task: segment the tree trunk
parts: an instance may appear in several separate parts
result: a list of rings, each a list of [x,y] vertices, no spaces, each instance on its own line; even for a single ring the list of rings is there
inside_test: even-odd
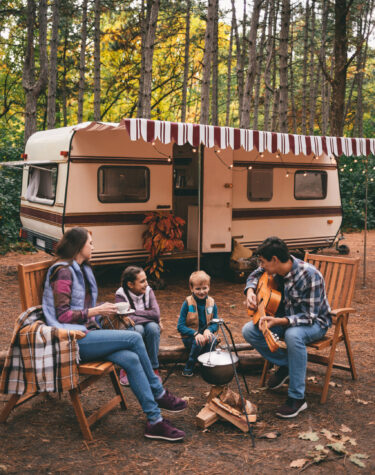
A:
[[[310,54],[310,88],[309,109],[310,113],[309,118],[309,134],[314,135],[314,130],[316,111],[316,105],[317,93],[320,75],[319,73],[320,71],[318,67],[315,71],[315,38],[316,34],[315,27],[315,22],[316,18],[315,11],[315,0],[312,0],[311,9],[311,31]]]
[[[243,97],[243,75],[242,58],[243,56],[241,52],[241,45],[239,37],[238,28],[236,17],[236,10],[234,0],[231,0],[232,4],[232,27],[234,27],[234,35],[236,47],[236,65],[237,87],[238,96],[239,112],[239,117],[240,115],[241,108]]]
[[[64,43],[62,59],[63,66],[63,70],[61,84],[61,88],[63,116],[63,124],[65,128],[68,124],[68,119],[67,96],[67,79],[66,81],[68,69],[67,60],[68,42],[69,28],[66,22],[63,34],[64,34]]]
[[[226,109],[226,114],[225,125],[228,127],[230,123],[230,115],[231,93],[231,88],[232,60],[233,44],[233,40],[236,23],[235,11],[232,9],[232,21],[230,33],[230,37],[228,57],[227,64],[227,86]]]
[[[185,40],[184,66],[182,96],[181,119],[182,123],[186,121],[187,97],[188,76],[189,68],[189,59],[190,37],[190,20],[191,0],[186,0],[186,17]]]
[[[57,57],[58,37],[58,33],[60,14],[60,0],[54,0],[52,11],[53,20],[52,27],[52,31],[50,45],[49,79],[48,85],[47,108],[47,128],[52,130],[55,126],[56,116],[56,92],[57,70]]]
[[[37,80],[35,80],[34,34],[36,11],[35,0],[28,0],[27,5],[27,41],[25,59],[23,70],[22,84],[25,91],[25,129],[24,138],[25,144],[28,139],[37,129],[37,100],[47,82],[48,76],[47,41],[47,0],[40,0],[38,13],[39,23],[39,75]]]
[[[308,65],[308,55],[309,47],[308,42],[309,20],[310,11],[309,0],[307,0],[306,5],[305,21],[304,30],[304,53],[303,57],[302,88],[302,100],[301,123],[301,131],[304,136],[307,132],[307,79],[308,71],[307,73]]]
[[[207,19],[205,37],[205,43],[203,61],[201,96],[200,124],[209,124],[209,108],[210,86],[212,51],[212,45],[214,33],[214,22],[217,0],[208,0]]]
[[[269,18],[267,34],[268,39],[267,54],[267,59],[264,74],[265,89],[264,106],[264,121],[263,130],[270,130],[270,113],[271,101],[272,95],[274,91],[271,84],[271,68],[274,63],[275,55],[275,43],[276,25],[279,5],[279,1],[277,0],[276,4],[272,1],[271,1]]]
[[[141,49],[141,63],[139,81],[139,86],[137,106],[137,118],[143,118],[143,96],[145,69],[145,47],[146,29],[146,25],[149,20],[150,10],[151,9],[147,8],[147,12],[145,17],[145,9],[144,0],[142,0],[141,3],[140,15]]]
[[[290,79],[289,98],[290,96],[291,108],[292,127],[292,131],[295,135],[297,132],[297,123],[295,99],[295,88],[294,79],[293,64],[294,42],[294,35],[293,22],[291,26],[290,45],[289,68]]]
[[[256,70],[256,41],[261,5],[264,0],[255,0],[252,15],[248,43],[248,66],[244,91],[243,101],[241,111],[240,128],[249,128],[250,124],[250,115],[252,96]]]
[[[100,66],[100,20],[101,0],[95,0],[94,5],[94,121],[100,121],[101,117],[100,105],[101,99],[101,89]]]
[[[86,53],[87,31],[87,6],[88,0],[83,0],[82,9],[82,16],[81,35],[80,54],[79,77],[79,83],[78,106],[78,111],[77,115],[78,123],[81,123],[83,120],[83,109],[85,86],[85,74],[86,68],[85,57]]]
[[[266,28],[268,17],[269,4],[269,0],[265,0],[264,11],[265,11],[261,30],[261,37],[257,56],[256,71],[256,78],[254,98],[253,128],[254,130],[258,130],[258,117],[260,93],[260,88],[262,72],[262,67],[264,56],[264,48],[266,40],[265,37]]]
[[[281,28],[280,32],[279,61],[280,87],[279,102],[279,128],[280,132],[287,133],[288,131],[288,60],[288,44],[290,20],[290,0],[282,0]]]
[[[142,118],[151,119],[151,98],[152,76],[153,56],[157,23],[160,3],[160,0],[149,0],[152,2],[150,10],[149,21],[147,25],[144,48],[144,72],[142,98]]]
[[[329,116],[329,107],[328,92],[330,85],[326,77],[322,74],[322,83],[321,88],[322,104],[321,109],[322,123],[321,132],[324,136],[328,134]],[[322,34],[320,51],[319,55],[321,64],[325,70],[326,68],[326,42],[327,30],[328,8],[328,0],[323,0],[322,9]]]
[[[213,40],[212,47],[212,82],[211,105],[211,125],[218,125],[218,12],[218,0],[216,0],[215,5],[214,30]]]

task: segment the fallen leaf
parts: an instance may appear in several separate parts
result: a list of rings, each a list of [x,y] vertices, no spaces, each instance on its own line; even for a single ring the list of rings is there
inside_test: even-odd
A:
[[[348,432],[352,432],[352,430],[348,427],[346,425],[342,424],[340,428],[341,431],[345,433]]]
[[[310,382],[316,383],[314,384],[318,383],[318,380],[316,376],[311,376],[306,379]]]
[[[0,464],[0,471],[2,472],[6,472],[8,471],[8,467],[6,465]]]
[[[367,459],[370,457],[366,454],[358,453],[352,455],[355,456],[357,458],[363,459]]]
[[[234,304],[230,305],[230,308],[236,308],[236,306],[237,305]]]
[[[350,395],[351,393],[351,391],[349,390],[345,390],[344,393],[346,395]]]
[[[315,445],[315,450],[318,451],[322,452],[327,454],[328,453],[330,452],[322,445],[320,444],[316,446]]]
[[[331,387],[342,387],[342,385],[332,381],[330,381],[329,384]]]
[[[339,434],[330,432],[328,429],[322,429],[321,432],[327,439],[333,442],[337,442],[337,440],[340,436]]]
[[[369,401],[361,400],[363,399],[356,399],[356,403],[357,402],[364,405],[368,405],[369,403]]]
[[[351,462],[362,468],[365,468],[366,466],[360,459],[356,454],[354,454],[350,456],[349,459]]]
[[[302,468],[308,461],[308,459],[296,459],[290,463],[290,468]]]
[[[343,443],[341,442],[336,442],[332,444],[329,444],[326,446],[330,448],[337,453],[341,454],[345,454],[346,453],[346,449]]]
[[[288,425],[288,428],[294,428],[300,426],[297,424],[292,424]]]
[[[319,439],[318,433],[314,432],[309,431],[311,432],[300,433],[298,436],[300,439],[314,441],[318,441]]]
[[[180,398],[188,402],[191,400],[193,400],[196,398],[189,396],[184,396]]]
[[[277,431],[273,431],[275,432],[270,432],[262,434],[259,438],[270,439],[275,439],[281,435],[281,433]]]

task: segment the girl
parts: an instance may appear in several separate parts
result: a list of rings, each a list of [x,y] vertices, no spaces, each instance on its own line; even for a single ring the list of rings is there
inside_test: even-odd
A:
[[[141,267],[131,266],[127,266],[124,271],[121,278],[121,287],[116,291],[115,302],[127,302],[136,313],[130,316],[136,325],[129,330],[134,330],[142,335],[151,364],[155,374],[161,380],[158,370],[159,366],[158,356],[160,340],[160,310],[154,292],[148,284],[146,275],[144,271]],[[129,385],[128,379],[125,371],[120,370],[120,383],[126,386]]]
[[[85,228],[76,227],[67,231],[57,245],[56,252],[58,259],[50,268],[47,274],[43,296],[43,309],[48,325],[84,331],[87,335],[78,341],[80,356],[81,361],[107,360],[119,365],[127,372],[130,385],[148,419],[144,435],[149,438],[163,439],[170,441],[182,440],[186,434],[182,431],[173,427],[170,422],[162,418],[160,408],[173,412],[179,412],[187,407],[186,402],[165,390],[154,373],[141,336],[136,332],[130,332],[123,330],[105,330],[99,329],[89,330],[92,319],[98,315],[109,315],[117,311],[115,304],[107,302],[97,306],[96,301],[98,292],[95,278],[89,263],[93,249],[93,243],[90,235]]]

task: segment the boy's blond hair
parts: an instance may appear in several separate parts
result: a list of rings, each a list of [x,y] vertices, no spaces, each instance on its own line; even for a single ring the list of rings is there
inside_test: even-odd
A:
[[[210,283],[211,277],[204,271],[200,270],[196,271],[191,274],[189,280],[189,284],[190,288],[195,284],[201,285],[205,283],[211,284]]]

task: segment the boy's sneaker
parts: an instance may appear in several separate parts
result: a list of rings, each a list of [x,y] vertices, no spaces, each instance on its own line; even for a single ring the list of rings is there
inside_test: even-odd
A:
[[[119,375],[119,380],[121,385],[125,386],[129,386],[129,380],[128,382],[127,372],[126,374],[125,370],[121,369]]]
[[[153,369],[154,373],[158,378],[160,382],[161,383],[162,383],[162,379],[159,373],[158,369]]]
[[[267,387],[270,389],[277,389],[281,387],[289,378],[289,370],[287,366],[280,366],[278,370],[273,374],[271,376],[267,382]]]
[[[179,397],[175,396],[166,389],[164,394],[161,398],[157,399],[156,398],[157,405],[158,403],[159,408],[166,410],[168,412],[180,412],[184,410],[187,406],[187,402]]]
[[[182,372],[182,375],[185,377],[192,377],[194,375],[193,370],[184,368]]]
[[[281,418],[291,418],[296,417],[299,413],[307,408],[307,404],[305,400],[303,399],[296,399],[289,397],[288,396],[286,403],[282,406],[276,411],[276,415]]]
[[[169,441],[174,442],[182,440],[185,436],[185,432],[174,427],[171,424],[168,420],[164,419],[156,424],[151,424],[147,422],[145,431],[144,436],[148,438],[156,439],[160,439]]]

